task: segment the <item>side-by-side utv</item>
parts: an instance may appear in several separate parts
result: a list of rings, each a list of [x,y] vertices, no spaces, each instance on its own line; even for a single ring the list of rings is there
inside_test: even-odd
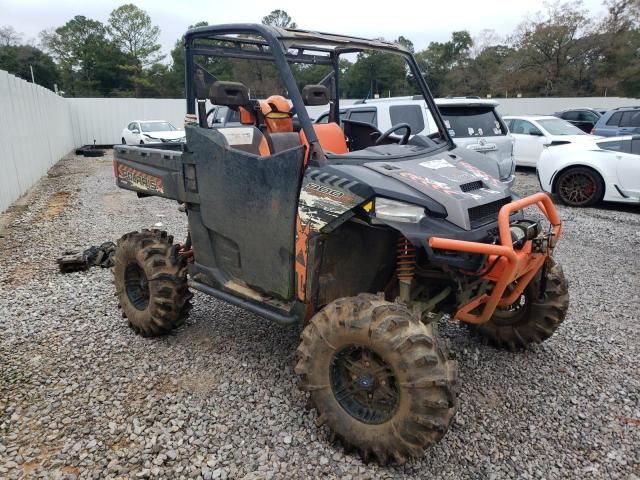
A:
[[[317,411],[317,423],[327,425],[344,446],[383,463],[418,455],[445,435],[457,408],[457,364],[437,330],[438,321],[447,317],[469,325],[495,345],[517,350],[549,338],[564,319],[568,306],[567,283],[552,254],[561,234],[561,221],[549,197],[541,193],[519,200],[497,178],[497,167],[479,153],[455,147],[414,58],[404,47],[383,41],[243,24],[199,27],[185,34],[187,118],[195,123],[186,126],[186,142],[181,145],[116,146],[114,166],[118,186],[145,196],[158,196],[179,201],[188,221],[188,237],[178,245],[166,232],[145,230],[126,234],[119,240],[114,267],[116,291],[124,315],[133,329],[145,337],[166,334],[183,323],[191,307],[192,288],[282,324],[303,326],[296,370]],[[385,80],[384,92],[422,94],[438,128],[428,135],[412,134],[410,118],[381,133],[375,126],[375,118],[339,119],[341,88],[341,60],[365,59],[380,54],[399,73],[396,79],[371,79],[372,89]],[[225,124],[211,122],[211,113],[222,106],[237,112],[239,121]],[[308,107],[329,108],[328,124],[312,124]],[[526,206],[539,210],[534,220],[524,216]]]

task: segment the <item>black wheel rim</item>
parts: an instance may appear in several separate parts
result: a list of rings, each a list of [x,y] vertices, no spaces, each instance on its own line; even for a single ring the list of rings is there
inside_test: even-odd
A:
[[[525,319],[530,305],[530,301],[525,290],[518,298],[515,302],[507,306],[497,307],[492,318],[492,322],[498,325],[517,325],[524,317]]]
[[[578,205],[586,203],[592,199],[596,193],[596,183],[594,178],[590,175],[584,172],[570,172],[564,176],[560,185],[559,193],[564,201],[571,204]]]
[[[125,287],[127,295],[131,303],[139,310],[145,310],[149,303],[149,288],[147,278],[142,268],[136,263],[128,265],[125,271]]]
[[[398,408],[400,397],[398,382],[391,366],[383,360],[381,356],[365,346],[351,345],[340,350],[334,355],[330,369],[330,380],[332,389],[336,399],[343,409],[353,417],[361,422],[369,424],[381,424],[391,419]]]

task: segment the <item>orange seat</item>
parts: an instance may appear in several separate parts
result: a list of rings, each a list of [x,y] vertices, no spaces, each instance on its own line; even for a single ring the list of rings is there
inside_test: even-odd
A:
[[[286,133],[293,132],[293,116],[288,102],[282,95],[272,95],[265,100],[260,102],[260,108],[263,115],[266,129],[268,133]]]
[[[339,154],[344,154],[348,153],[348,149],[344,133],[339,125],[335,123],[328,123],[324,124],[314,124],[313,127],[321,147],[326,153]],[[307,153],[309,146],[304,130],[300,130],[299,134],[301,142],[303,145],[307,146]]]

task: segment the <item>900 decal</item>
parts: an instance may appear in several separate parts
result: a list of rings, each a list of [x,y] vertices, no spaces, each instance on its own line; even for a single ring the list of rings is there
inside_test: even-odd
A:
[[[139,171],[133,168],[120,164],[119,163],[117,170],[117,176],[119,181],[128,186],[154,193],[159,193],[163,194],[164,192],[162,179]]]

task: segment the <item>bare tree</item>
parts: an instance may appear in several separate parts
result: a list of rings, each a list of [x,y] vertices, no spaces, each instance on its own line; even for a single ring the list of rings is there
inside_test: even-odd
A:
[[[505,42],[504,38],[497,34],[497,32],[493,29],[483,29],[476,35],[472,39],[473,43],[470,49],[470,57],[475,58],[483,52],[487,48],[499,45],[506,43]]]
[[[2,26],[0,29],[0,46],[14,46],[19,44],[21,40],[23,35],[19,33],[11,26]]]
[[[530,79],[541,83],[541,93],[548,95],[575,93],[571,84],[575,71],[580,69],[597,45],[593,41],[594,25],[593,20],[588,17],[581,0],[562,3],[558,2],[545,3],[546,10],[527,20],[519,26],[514,38],[514,44],[522,58],[520,67]]]

